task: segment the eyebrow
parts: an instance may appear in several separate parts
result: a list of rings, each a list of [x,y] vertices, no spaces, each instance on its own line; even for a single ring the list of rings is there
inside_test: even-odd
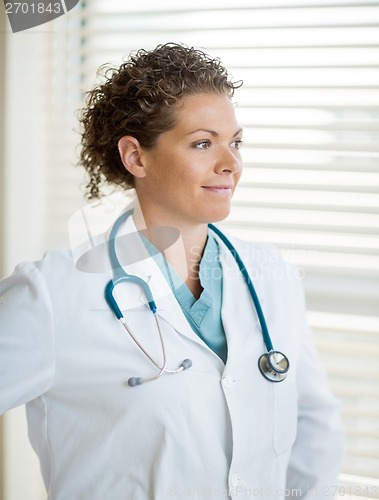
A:
[[[214,137],[219,136],[219,135],[216,131],[207,129],[200,128],[188,133],[188,134],[185,135],[190,135],[199,132],[204,132],[208,133]],[[240,134],[243,130],[241,127],[236,133],[232,136],[233,138]]]

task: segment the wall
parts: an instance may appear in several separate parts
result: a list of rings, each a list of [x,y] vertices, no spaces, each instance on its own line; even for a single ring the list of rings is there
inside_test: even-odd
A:
[[[4,122],[4,105],[5,99],[4,95],[5,55],[5,45],[6,41],[5,26],[5,14],[4,9],[0,8],[0,89],[0,275],[2,275],[4,270],[3,264],[4,264],[3,248],[4,234],[4,215],[5,215],[3,203],[4,203]],[[4,418],[0,416],[0,500],[5,500],[4,493]]]

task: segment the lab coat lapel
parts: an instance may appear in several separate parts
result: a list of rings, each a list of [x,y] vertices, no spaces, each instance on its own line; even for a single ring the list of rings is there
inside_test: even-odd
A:
[[[254,304],[244,279],[233,256],[219,238],[217,238],[220,246],[220,260],[223,271],[223,289],[222,312],[222,320],[228,343],[228,359],[238,359],[247,349],[247,345],[253,343],[253,349],[261,353],[265,349],[259,321]],[[252,260],[249,251],[253,246],[242,243],[241,247],[237,249],[249,273],[263,310],[267,304],[266,297],[266,291],[262,284],[262,280],[259,270],[259,263]]]

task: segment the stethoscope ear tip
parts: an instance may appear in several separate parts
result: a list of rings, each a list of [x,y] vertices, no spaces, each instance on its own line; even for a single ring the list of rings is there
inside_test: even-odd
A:
[[[144,381],[143,378],[139,377],[132,377],[128,379],[128,385],[132,387],[139,386],[137,385],[142,385]]]
[[[187,370],[187,369],[191,368],[192,364],[192,360],[190,359],[184,359],[180,366],[181,366],[183,370]]]

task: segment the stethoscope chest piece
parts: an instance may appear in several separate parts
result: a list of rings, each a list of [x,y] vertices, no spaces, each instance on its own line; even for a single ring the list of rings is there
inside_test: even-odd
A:
[[[260,356],[258,362],[258,366],[261,373],[268,381],[275,382],[281,382],[287,377],[287,373],[289,369],[289,360],[282,352],[273,350]]]

